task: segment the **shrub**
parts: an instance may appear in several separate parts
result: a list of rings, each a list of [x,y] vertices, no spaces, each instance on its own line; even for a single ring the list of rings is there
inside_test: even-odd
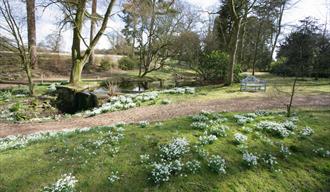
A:
[[[167,99],[163,99],[161,102],[161,104],[166,105],[171,103],[171,100]]]
[[[206,54],[202,55],[200,63],[198,66],[198,70],[204,80],[213,81],[222,81],[225,79],[227,71],[227,67],[229,63],[229,58],[228,54],[223,52],[217,51],[213,51],[213,52]]]
[[[211,170],[212,171],[219,174],[223,173],[224,175],[226,172],[226,165],[225,161],[221,156],[217,155],[212,155],[208,160],[208,165]]]
[[[102,59],[100,63],[100,67],[101,69],[106,71],[112,69],[110,68],[114,68],[115,65],[114,62],[110,59]]]
[[[125,70],[131,70],[138,66],[138,61],[136,59],[129,57],[123,57],[118,61],[118,65],[120,69]]]
[[[12,105],[9,109],[10,112],[16,112],[20,111],[21,108],[22,110],[22,106],[23,107],[21,103],[16,103]]]
[[[3,101],[7,101],[12,97],[12,93],[10,91],[6,90],[7,91],[0,91],[0,101],[3,100]]]

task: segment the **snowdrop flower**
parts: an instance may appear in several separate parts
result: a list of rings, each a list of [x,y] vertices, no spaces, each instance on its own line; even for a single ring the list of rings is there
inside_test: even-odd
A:
[[[246,151],[246,152],[243,153],[243,158],[244,162],[246,162],[248,166],[255,166],[257,165],[257,161],[258,157],[255,155]]]
[[[216,136],[211,134],[212,135],[208,135],[207,131],[206,133],[205,131],[204,134],[198,138],[199,142],[203,145],[211,144],[218,139],[217,138]]]
[[[114,172],[111,172],[111,174],[108,178],[108,180],[110,183],[111,184],[112,184],[120,179],[120,177],[118,175],[118,171]]]
[[[226,164],[225,160],[220,156],[218,155],[212,155],[208,160],[208,165],[211,170],[219,174],[225,174],[226,172]]]
[[[314,130],[309,127],[306,127],[302,129],[300,133],[301,136],[304,137],[311,136],[314,132]]]
[[[189,151],[189,142],[184,138],[175,138],[168,144],[164,145],[160,147],[161,157],[170,160],[176,159],[178,158]]]
[[[247,136],[244,135],[240,133],[235,133],[234,136],[236,143],[241,144],[241,143],[245,143],[247,140]]]
[[[43,192],[61,192],[65,191],[69,192],[73,192],[74,190],[75,184],[79,181],[70,173],[68,174],[66,174],[62,175],[60,179],[55,183],[48,187],[44,187]]]

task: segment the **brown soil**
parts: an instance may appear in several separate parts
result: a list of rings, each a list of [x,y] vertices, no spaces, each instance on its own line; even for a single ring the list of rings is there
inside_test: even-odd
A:
[[[42,131],[60,130],[67,129],[108,125],[118,122],[135,123],[144,120],[152,122],[155,121],[161,121],[177,117],[195,114],[203,110],[219,111],[253,111],[261,109],[285,108],[284,102],[288,102],[286,98],[276,98],[278,99],[262,97],[264,98],[258,98],[252,99],[248,98],[232,99],[219,99],[207,101],[193,101],[157,106],[150,106],[134,108],[128,110],[102,114],[94,117],[85,118],[77,117],[70,119],[65,119],[51,122],[35,123],[12,124],[0,123],[0,138],[8,135],[27,134]],[[318,95],[316,96],[298,96],[294,98],[293,106],[299,107],[297,106],[315,107],[330,107],[330,95]]]

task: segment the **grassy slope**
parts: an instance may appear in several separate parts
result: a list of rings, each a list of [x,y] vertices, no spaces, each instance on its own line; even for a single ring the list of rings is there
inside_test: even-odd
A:
[[[226,159],[228,168],[226,175],[217,175],[209,171],[204,162],[201,172],[195,175],[190,174],[186,177],[173,176],[169,182],[159,186],[155,186],[147,181],[148,171],[139,162],[139,154],[156,154],[159,143],[166,143],[173,137],[186,137],[192,143],[197,141],[197,135],[202,132],[190,128],[191,118],[175,119],[165,122],[163,126],[157,129],[154,124],[144,129],[134,125],[126,126],[125,137],[120,144],[120,150],[118,154],[112,157],[107,146],[97,149],[88,147],[80,151],[78,146],[86,145],[89,140],[93,141],[103,136],[105,131],[93,131],[50,139],[46,141],[34,143],[25,148],[0,152],[0,191],[35,191],[48,184],[55,182],[61,174],[71,172],[78,178],[79,182],[77,186],[78,191],[329,191],[330,159],[318,157],[312,153],[312,149],[324,147],[329,149],[330,143],[329,139],[330,131],[327,127],[330,123],[330,111],[300,111],[298,128],[308,125],[315,130],[315,134],[308,139],[301,139],[294,135],[284,140],[270,137],[274,141],[281,140],[293,149],[295,153],[287,159],[278,158],[279,166],[283,173],[274,172],[263,166],[249,169],[242,165],[242,155],[233,143],[233,134],[242,128],[233,122],[231,113],[224,114],[230,119],[226,124],[232,128],[226,138],[221,138],[213,144],[205,147],[211,154],[219,154]],[[262,141],[253,133],[246,133],[249,138],[248,142],[249,148],[252,152],[270,152],[277,156],[279,149]],[[113,170],[119,171],[121,179],[113,185],[109,185],[107,178]],[[281,121],[285,117],[279,116],[274,117],[261,117],[256,120],[269,119]],[[197,159],[196,154],[188,154],[184,159]],[[49,152],[53,149],[57,152]],[[253,123],[247,125],[252,127]]]

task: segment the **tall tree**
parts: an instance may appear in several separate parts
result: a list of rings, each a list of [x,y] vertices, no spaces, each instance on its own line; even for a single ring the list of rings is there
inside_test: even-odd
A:
[[[31,67],[34,69],[38,68],[37,54],[36,39],[36,31],[35,12],[35,0],[26,0],[27,17],[28,35],[28,46],[31,63]]]
[[[233,83],[234,77],[234,70],[235,66],[237,63],[237,57],[238,47],[240,39],[240,34],[241,30],[242,22],[245,22],[246,19],[248,14],[253,7],[256,1],[257,0],[253,0],[251,3],[249,0],[229,0],[228,7],[229,5],[229,12],[232,19],[233,25],[232,33],[229,42],[228,46],[229,52],[229,63],[226,82],[226,85],[230,85]]]

